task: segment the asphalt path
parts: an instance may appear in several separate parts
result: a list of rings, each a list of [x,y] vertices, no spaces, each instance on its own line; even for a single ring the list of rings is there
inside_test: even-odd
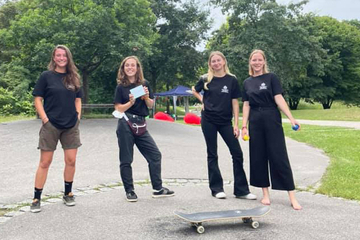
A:
[[[281,239],[358,239],[360,232],[358,225],[360,218],[356,213],[360,210],[359,202],[327,197],[304,190],[317,187],[327,167],[329,160],[322,151],[287,138],[287,146],[297,188],[298,199],[304,210],[294,211],[290,206],[286,192],[271,191],[272,204],[270,213],[259,219],[260,225],[259,229],[253,229],[239,221],[212,222],[204,224],[206,230],[204,234],[200,235],[186,223],[174,216],[173,211],[179,210],[187,212],[239,209],[246,209],[262,205],[259,201],[239,200],[232,196],[232,167],[231,158],[227,148],[219,136],[219,163],[225,183],[225,188],[228,198],[223,201],[213,198],[207,185],[206,148],[200,127],[150,120],[148,122],[148,127],[162,153],[162,174],[164,185],[176,191],[176,197],[160,199],[151,199],[151,187],[148,183],[149,176],[146,162],[138,151],[135,150],[133,168],[139,202],[130,204],[125,200],[124,191],[121,186],[111,187],[120,182],[117,140],[115,132],[117,122],[113,118],[99,120],[81,120],[80,129],[83,146],[79,149],[74,187],[77,205],[73,207],[66,207],[59,198],[54,197],[43,203],[42,212],[35,214],[28,212],[28,207],[0,219],[0,239],[61,239],[65,236],[71,238],[96,239]],[[31,201],[35,174],[39,159],[39,153],[37,149],[38,133],[41,124],[40,120],[31,120],[0,124],[0,206],[7,206]],[[52,162],[43,195],[59,195],[63,189],[63,153],[60,144]],[[248,174],[248,143],[240,140],[244,155],[244,168]],[[251,187],[251,191],[261,197],[261,190]]]

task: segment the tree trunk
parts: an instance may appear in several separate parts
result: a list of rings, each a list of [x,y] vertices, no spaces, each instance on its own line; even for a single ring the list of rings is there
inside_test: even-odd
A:
[[[323,109],[330,109],[332,105],[334,99],[328,97],[327,100],[322,102]]]
[[[296,110],[298,106],[300,99],[298,99],[290,98],[289,101],[289,108],[292,110]]]
[[[83,103],[86,104],[88,103],[89,97],[89,89],[88,76],[88,72],[85,70],[82,71],[83,83],[83,92],[84,94],[83,99]]]
[[[89,99],[89,89],[88,76],[88,72],[86,71],[82,71],[83,85],[83,97],[82,102],[83,104],[87,104]],[[87,108],[85,109],[83,109],[83,113],[86,114],[90,113],[91,110]]]

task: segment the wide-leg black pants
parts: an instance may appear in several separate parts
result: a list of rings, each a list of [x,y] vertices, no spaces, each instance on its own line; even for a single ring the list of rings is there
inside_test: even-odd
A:
[[[249,118],[250,151],[250,183],[252,186],[264,188],[270,186],[269,175],[269,168],[270,170],[271,185],[272,189],[290,191],[295,189],[293,177],[291,168],[287,153],[284,134],[281,119],[281,114],[277,108],[273,107],[274,108],[251,108]]]
[[[158,190],[162,189],[161,168],[161,154],[155,142],[147,130],[142,136],[137,136],[133,134],[129,127],[124,118],[118,120],[118,124],[116,134],[117,134],[119,150],[120,169],[120,173],[124,187],[125,191],[129,192],[134,190],[133,178],[132,173],[132,169],[131,165],[133,161],[133,155],[134,145],[138,146],[137,147],[148,163],[151,181],[153,189]],[[136,119],[130,119],[131,121],[136,122]]]
[[[201,123],[202,130],[204,135],[207,147],[207,156],[208,168],[209,184],[212,194],[224,191],[223,186],[223,178],[222,178],[218,163],[217,144],[217,133],[219,132],[229,149],[232,156],[233,165],[234,183],[234,196],[241,196],[246,195],[250,193],[245,173],[243,167],[243,155],[238,139],[234,137],[233,128],[230,124],[226,125],[219,125],[209,122],[202,118]]]

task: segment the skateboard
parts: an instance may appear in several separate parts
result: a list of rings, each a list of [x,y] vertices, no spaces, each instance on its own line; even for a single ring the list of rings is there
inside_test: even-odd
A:
[[[231,210],[224,211],[202,212],[192,213],[188,214],[176,211],[173,213],[184,220],[190,222],[191,226],[196,228],[197,232],[201,234],[205,232],[205,228],[202,224],[203,222],[223,220],[227,220],[242,219],[243,222],[251,225],[251,227],[255,229],[259,227],[260,225],[258,221],[254,221],[253,218],[263,216],[270,212],[270,206],[262,206],[251,209],[245,209]]]

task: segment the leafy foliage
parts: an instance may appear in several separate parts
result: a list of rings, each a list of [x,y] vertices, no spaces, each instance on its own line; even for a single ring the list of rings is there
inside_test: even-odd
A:
[[[224,12],[229,15],[227,22],[215,34],[208,45],[209,50],[221,50],[227,55],[232,70],[241,80],[248,77],[248,56],[253,49],[261,49],[265,51],[270,69],[280,77],[291,109],[296,109],[301,98],[305,99],[310,102],[315,101],[321,102],[324,108],[330,108],[333,100],[343,100],[350,104],[358,104],[358,94],[354,93],[359,90],[359,57],[358,48],[360,31],[344,22],[339,22],[334,19],[317,17],[312,14],[302,14],[302,7],[308,1],[302,1],[296,4],[292,3],[286,6],[277,4],[275,0],[227,0],[223,1],[213,0],[212,2],[221,6]]]
[[[148,60],[147,64],[150,77],[154,89],[158,90],[159,86],[165,86],[161,90],[168,90],[176,84],[188,85],[193,84],[196,79],[198,69],[203,64],[204,60],[203,55],[196,50],[196,46],[203,40],[206,39],[206,33],[210,26],[210,21],[208,18],[209,12],[201,10],[195,1],[187,1],[182,4],[176,0],[153,0],[151,6],[158,19],[156,27],[159,37],[153,45],[153,55]]]
[[[112,69],[116,68],[119,60],[131,51],[135,47],[145,53],[149,53],[151,44],[154,39],[153,25],[155,21],[155,17],[150,8],[147,0],[135,0],[130,4],[124,0],[66,0],[62,1],[52,0],[40,0],[32,1],[22,0],[20,6],[30,3],[26,10],[2,35],[6,46],[11,49],[17,49],[17,57],[20,61],[21,65],[26,67],[33,75],[32,80],[34,84],[36,77],[45,69],[50,58],[49,54],[56,44],[65,44],[71,49],[76,64],[82,74],[85,95],[84,102],[88,102],[90,75],[103,64],[107,64]]]

